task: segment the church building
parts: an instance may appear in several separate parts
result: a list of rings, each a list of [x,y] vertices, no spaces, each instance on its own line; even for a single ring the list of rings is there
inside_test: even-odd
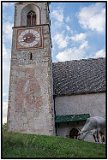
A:
[[[8,117],[8,130],[15,132],[29,133],[43,135],[54,135],[73,138],[77,138],[75,133],[79,131],[83,126],[87,118],[97,115],[100,116],[105,117],[105,97],[106,87],[105,70],[106,62],[105,58],[78,60],[64,62],[52,63],[51,54],[51,33],[50,29],[49,6],[49,2],[26,2],[15,2],[15,11],[12,43],[11,60],[10,79],[9,94]]]

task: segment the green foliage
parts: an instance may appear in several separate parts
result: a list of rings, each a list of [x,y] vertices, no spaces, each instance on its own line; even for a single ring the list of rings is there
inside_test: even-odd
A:
[[[106,148],[104,144],[98,144],[87,142],[66,138],[51,136],[44,136],[28,134],[23,134],[7,132],[4,132],[3,135],[3,145],[2,152],[3,150],[2,157],[3,158],[106,158],[106,153],[105,155],[106,149]]]

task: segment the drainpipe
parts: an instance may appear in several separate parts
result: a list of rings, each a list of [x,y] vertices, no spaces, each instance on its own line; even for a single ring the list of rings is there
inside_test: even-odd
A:
[[[55,101],[56,95],[53,95],[54,107],[54,111],[55,119],[56,121],[56,112],[55,105]],[[55,133],[57,137],[57,126],[55,121]]]

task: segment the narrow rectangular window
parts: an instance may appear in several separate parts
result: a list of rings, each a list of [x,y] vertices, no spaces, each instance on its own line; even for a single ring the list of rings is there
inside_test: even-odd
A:
[[[30,53],[30,60],[32,60],[32,53]]]
[[[34,11],[30,11],[29,13],[28,11],[27,18],[27,26],[32,26],[36,25],[36,15]]]

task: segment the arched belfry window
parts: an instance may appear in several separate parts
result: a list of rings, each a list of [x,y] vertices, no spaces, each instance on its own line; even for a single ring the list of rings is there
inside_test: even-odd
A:
[[[28,12],[27,17],[27,26],[32,26],[36,25],[36,16],[35,12],[31,10],[32,11]]]
[[[28,3],[25,7],[22,8],[21,13],[21,17],[20,26],[29,26],[40,25],[41,23],[41,12],[39,6],[38,6],[33,3],[32,5],[31,1],[29,5]]]

